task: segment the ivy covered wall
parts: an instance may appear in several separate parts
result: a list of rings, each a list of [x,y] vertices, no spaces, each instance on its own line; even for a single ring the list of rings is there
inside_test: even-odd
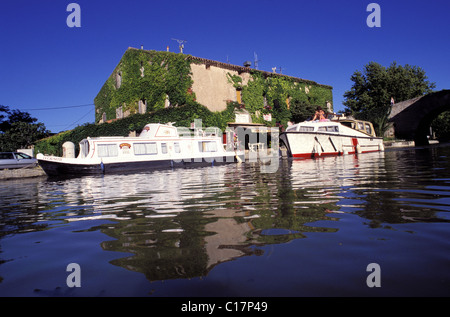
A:
[[[247,85],[243,85],[240,76],[229,76],[230,80],[237,89],[241,91],[241,95],[242,103],[238,106],[242,109],[244,108],[251,114],[253,123],[264,123],[267,125],[272,126],[277,124],[285,127],[288,121],[295,121],[297,122],[305,120],[314,113],[314,109],[319,105],[325,110],[329,107],[332,112],[332,87],[318,84],[314,82],[290,77],[252,70],[251,73],[252,78],[248,81]],[[265,114],[272,114],[272,119],[271,123],[263,119]]]
[[[121,107],[121,113],[128,115],[142,112],[139,106],[145,103],[145,112],[153,112],[168,106],[175,107],[196,102],[195,90],[192,89],[194,80],[191,67],[192,63],[206,65],[202,74],[197,72],[196,76],[207,76],[207,72],[213,67],[219,68],[224,72],[223,81],[218,80],[207,87],[208,92],[214,97],[216,87],[223,85],[233,86],[236,91],[236,97],[227,101],[239,109],[244,109],[249,112],[254,123],[263,123],[269,126],[273,126],[277,124],[285,126],[288,120],[292,120],[297,122],[305,119],[313,112],[315,107],[321,105],[325,110],[328,104],[332,108],[332,87],[307,80],[203,59],[177,53],[142,50],[129,48],[125,53],[119,63],[94,100],[96,109],[96,122],[112,120],[117,118],[117,109]],[[251,75],[244,85],[242,78],[243,73]],[[269,121],[264,120],[264,114],[271,114],[273,120]],[[214,104],[204,104],[208,109],[217,108]]]
[[[194,101],[195,97],[190,91],[193,82],[191,77],[190,67],[191,61],[187,55],[164,52],[151,51],[134,49],[128,49],[123,56],[121,60],[94,100],[96,111],[96,123],[102,119],[103,114],[106,114],[106,120],[116,119],[116,109],[122,106],[122,112],[130,114],[139,113],[139,102],[147,104],[145,113],[164,108],[166,100],[172,105],[184,105]]]

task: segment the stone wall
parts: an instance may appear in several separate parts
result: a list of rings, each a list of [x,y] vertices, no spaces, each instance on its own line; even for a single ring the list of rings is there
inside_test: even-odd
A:
[[[244,73],[240,74],[236,71],[225,69],[211,65],[197,64],[193,63],[191,66],[193,83],[192,89],[196,97],[196,101],[205,106],[212,111],[222,111],[226,109],[227,101],[237,101],[237,91],[229,81],[227,74],[234,75],[238,75],[243,79],[243,83],[245,86],[250,78],[250,73]]]

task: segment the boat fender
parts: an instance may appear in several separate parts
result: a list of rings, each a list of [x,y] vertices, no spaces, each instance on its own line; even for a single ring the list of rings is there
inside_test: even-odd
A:
[[[384,145],[385,144],[381,143],[379,145],[379,149],[380,151],[384,151],[385,150]]]
[[[235,156],[238,163],[242,163],[242,159],[238,156],[240,155],[237,155]]]
[[[102,160],[100,165],[102,174],[106,173],[105,172],[105,168],[103,162]]]
[[[362,154],[362,150],[360,145],[358,145],[360,144],[356,145],[356,153],[360,154],[361,152]]]

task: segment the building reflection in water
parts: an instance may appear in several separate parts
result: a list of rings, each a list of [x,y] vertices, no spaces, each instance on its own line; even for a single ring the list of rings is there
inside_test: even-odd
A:
[[[111,262],[130,270],[141,272],[151,281],[205,276],[215,265],[244,256],[264,254],[263,246],[275,243],[285,243],[295,239],[306,237],[308,232],[335,232],[337,229],[320,226],[314,227],[313,222],[325,219],[330,220],[329,212],[338,209],[335,185],[336,179],[328,179],[334,186],[327,188],[322,180],[313,187],[307,178],[301,181],[296,176],[305,174],[303,170],[305,164],[285,160],[282,167],[275,173],[260,173],[258,165],[233,166],[170,171],[160,175],[146,174],[133,174],[133,180],[125,182],[126,176],[112,188],[114,193],[93,191],[99,213],[116,217],[117,222],[102,226],[101,231],[115,239],[101,243],[104,250],[124,252],[131,255]],[[152,184],[152,190],[148,189],[145,183]],[[90,181],[107,181],[92,178]],[[298,184],[293,189],[293,182]]]
[[[383,164],[373,158],[361,160],[353,156],[298,161],[282,159],[276,173],[262,173],[258,164],[243,164],[187,169],[178,169],[126,175],[108,175],[35,183],[34,195],[21,195],[34,201],[29,203],[33,211],[27,211],[28,223],[34,224],[26,230],[47,230],[58,224],[68,224],[80,221],[92,221],[91,231],[98,230],[110,237],[100,244],[103,250],[121,252],[112,264],[145,274],[146,278],[151,281],[204,276],[218,264],[245,256],[262,255],[266,245],[286,243],[294,239],[306,238],[310,232],[337,232],[330,221],[337,220],[331,216],[342,208],[342,193],[354,186],[361,188],[373,182],[373,178],[385,174]],[[323,220],[329,221],[323,224],[316,225]]]

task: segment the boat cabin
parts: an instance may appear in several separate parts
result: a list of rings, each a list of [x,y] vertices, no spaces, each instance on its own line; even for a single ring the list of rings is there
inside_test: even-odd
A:
[[[356,130],[364,133],[370,136],[374,136],[375,138],[375,131],[371,122],[359,120],[346,119],[344,120],[339,120],[338,122],[345,126],[349,127]]]
[[[348,119],[343,120],[323,121],[319,122],[315,121],[307,121],[290,126],[285,130],[288,132],[292,131],[305,132],[318,132],[316,133],[325,132],[330,133],[328,132],[340,133],[340,126],[342,125],[361,132],[370,136],[376,137],[375,131],[371,122],[364,121],[360,120]]]
[[[102,158],[125,157],[133,156],[136,157],[144,157],[154,156],[163,157],[172,155],[177,156],[210,153],[221,153],[224,149],[221,138],[215,129],[206,128],[205,131],[197,128],[193,133],[188,129],[184,130],[171,125],[155,124],[147,124],[138,137],[101,137],[87,138],[80,141],[78,158],[80,159],[97,157]]]

